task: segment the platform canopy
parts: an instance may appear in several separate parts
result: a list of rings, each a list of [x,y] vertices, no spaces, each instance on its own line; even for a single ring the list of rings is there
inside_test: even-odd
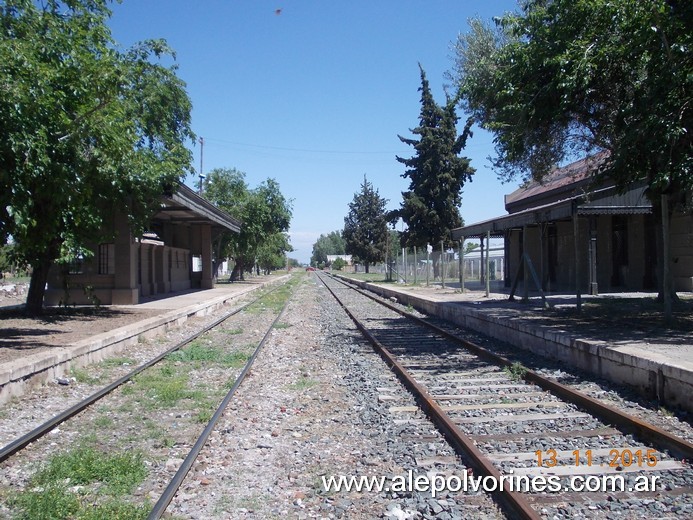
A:
[[[509,214],[451,230],[452,238],[457,241],[463,238],[481,238],[489,234],[493,237],[503,237],[508,230],[567,220],[571,220],[575,217],[592,215],[647,214],[652,212],[652,206],[645,194],[646,184],[644,180],[630,185],[626,191],[618,190],[608,178],[595,185],[595,174],[606,159],[607,153],[601,152],[591,156],[583,158],[563,167],[554,169],[549,175],[540,182],[535,180],[505,196],[505,207]]]
[[[222,230],[228,230],[236,233],[240,232],[241,222],[218,208],[186,186],[181,184],[173,194],[162,196],[160,209],[154,216],[154,220],[161,222],[196,224],[211,224],[213,229]]]
[[[645,189],[644,185],[632,188],[625,193],[618,193],[614,187],[605,188],[585,194],[571,197],[548,204],[534,207],[455,229],[451,232],[453,240],[459,240],[463,238],[485,237],[489,233],[491,237],[503,237],[507,230],[571,219],[576,215],[580,216],[614,214],[648,214],[652,212],[652,206],[649,200],[644,195]]]

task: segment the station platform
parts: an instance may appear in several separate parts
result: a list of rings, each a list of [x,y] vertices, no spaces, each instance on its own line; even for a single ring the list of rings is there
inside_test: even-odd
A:
[[[16,337],[32,325],[23,324],[23,328],[15,326],[16,334],[5,320],[0,320],[0,326],[9,332],[10,340],[1,341],[8,336],[0,334],[0,346],[4,346],[6,351],[0,360],[0,403],[7,402],[11,397],[23,394],[27,388],[53,380],[67,373],[73,367],[80,367],[116,354],[125,347],[155,336],[183,323],[195,316],[205,316],[239,299],[245,295],[268,285],[282,283],[289,275],[254,278],[249,281],[219,284],[213,289],[184,291],[154,298],[146,298],[138,305],[102,306],[127,317],[128,323],[111,329],[106,319],[100,325],[104,331],[95,333],[89,329],[96,326],[92,322],[78,324],[76,319],[65,324],[66,331],[79,325],[86,329],[83,340],[71,341],[68,333],[61,342],[60,321],[50,323],[50,335],[59,337],[52,344],[42,343],[39,339],[41,323],[36,323],[36,329],[32,330],[26,345],[19,343]]]
[[[576,313],[576,295],[554,294],[546,295],[546,303],[536,292],[524,301],[517,297],[512,302],[501,283],[494,283],[488,297],[479,283],[465,284],[465,292],[461,292],[458,283],[442,288],[440,284],[415,286],[396,283],[368,283],[349,278],[361,286],[388,298],[396,298],[399,302],[516,346],[553,359],[569,367],[577,367],[607,380],[631,386],[647,398],[658,400],[662,406],[693,412],[693,315],[693,293],[678,293],[687,308],[685,323],[669,328],[659,316],[649,317],[647,312],[636,314],[629,311],[634,308],[651,308],[654,316],[660,308],[653,293],[613,293],[582,297],[583,312]]]

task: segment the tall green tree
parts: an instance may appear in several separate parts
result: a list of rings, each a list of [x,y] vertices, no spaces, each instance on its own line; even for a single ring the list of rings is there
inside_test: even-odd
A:
[[[519,175],[540,180],[557,164],[574,155],[602,151],[608,152],[597,177],[608,176],[624,189],[633,181],[645,179],[649,187],[648,193],[662,221],[662,239],[666,238],[670,209],[693,190],[693,3],[683,0],[530,0],[523,3],[521,12],[507,14],[499,19],[495,28],[477,20],[472,22],[471,31],[459,37],[453,74],[463,92],[463,105],[481,125],[495,133],[496,155],[495,163],[502,177],[509,179]],[[670,279],[664,271],[660,279],[665,300],[671,294]],[[664,241],[660,266],[666,270],[670,254]]]
[[[410,179],[409,190],[402,193],[403,199],[400,208],[391,213],[391,220],[401,218],[408,228],[403,231],[402,242],[409,247],[422,247],[430,244],[436,249],[441,241],[450,246],[450,230],[462,225],[460,210],[462,190],[465,182],[470,182],[475,171],[470,165],[470,159],[459,156],[471,134],[472,120],[468,121],[460,135],[457,130],[458,117],[456,113],[457,97],[447,97],[445,106],[440,106],[435,102],[423,68],[419,65],[421,77],[421,109],[418,126],[410,131],[419,139],[412,139],[398,136],[402,142],[414,148],[416,154],[410,158],[396,157],[407,168],[402,177]]]
[[[270,271],[287,267],[287,253],[294,251],[290,244],[288,234],[280,232],[269,236],[261,245],[258,251],[257,264],[262,271],[266,274],[270,274]]]
[[[171,191],[191,168],[191,155],[185,144],[194,137],[190,127],[190,101],[174,67],[167,67],[154,61],[172,54],[164,41],[147,41],[124,52],[117,50],[106,23],[110,14],[106,0],[82,0],[60,1],[4,0],[0,5],[0,242],[12,235],[15,246],[13,253],[17,262],[30,264],[33,268],[26,311],[36,314],[41,313],[46,278],[54,261],[92,253],[84,245],[104,236],[116,213],[128,215],[134,233],[144,229],[164,190]]]
[[[246,182],[244,173],[236,169],[222,168],[215,168],[207,173],[203,182],[204,197],[221,209],[237,219],[242,220],[243,210],[249,196],[249,188]],[[230,257],[234,257],[235,234],[229,231],[222,231],[213,238],[213,246],[216,274],[223,260]]]
[[[317,267],[324,266],[327,262],[327,255],[342,255],[346,253],[345,246],[345,242],[341,231],[332,231],[326,235],[322,233],[313,246],[310,264],[313,266]]]
[[[235,260],[234,268],[231,276],[232,280],[243,279],[245,272],[256,266],[261,252],[275,251],[277,246],[285,252],[292,250],[287,240],[281,241],[276,235],[288,232],[292,214],[292,201],[285,198],[276,180],[269,178],[256,188],[250,190],[245,180],[245,173],[232,169],[221,168],[210,171],[204,181],[204,192],[207,199],[234,217],[242,221],[241,232],[218,237],[215,247],[219,252],[220,257],[229,256]],[[263,246],[267,246],[267,251],[262,251]]]
[[[385,209],[387,202],[364,176],[364,180],[361,186],[361,191],[355,194],[353,200],[349,205],[349,212],[344,220],[345,224],[343,233],[346,253],[352,255],[354,260],[364,265],[367,274],[369,270],[369,265],[384,260],[387,238],[387,217]]]
[[[453,75],[461,88],[463,105],[481,125],[494,132],[499,171],[509,180],[521,175],[539,180],[557,164],[576,153],[609,150],[609,157],[602,171],[624,186],[645,176],[654,192],[693,189],[691,170],[693,65],[693,3],[675,0],[576,0],[532,0],[523,3],[522,13],[511,13],[497,19],[497,27],[491,27],[479,20],[473,20],[468,33],[459,36]]]

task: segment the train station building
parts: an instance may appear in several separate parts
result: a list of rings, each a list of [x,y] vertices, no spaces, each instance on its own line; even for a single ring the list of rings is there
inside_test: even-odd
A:
[[[177,191],[169,195],[162,195],[158,212],[153,216],[149,230],[141,237],[134,237],[129,228],[127,218],[123,215],[114,219],[114,242],[93,244],[94,256],[65,266],[55,265],[50,273],[44,301],[46,305],[98,304],[137,304],[143,298],[191,289],[208,289],[213,287],[213,240],[220,232],[240,232],[241,222],[220,210],[186,186],[180,185]]]
[[[577,288],[583,293],[596,294],[600,292],[657,291],[661,257],[657,252],[661,223],[645,193],[646,183],[634,183],[624,192],[617,190],[613,183],[607,181],[595,186],[592,174],[599,165],[600,155],[583,159],[553,171],[542,183],[532,182],[505,196],[505,207],[509,214],[452,230],[454,240],[479,239],[483,245],[490,238],[504,238],[505,286],[513,288],[520,282],[525,290],[560,291],[573,291]],[[669,230],[671,256],[669,264],[676,291],[693,291],[693,216],[683,212],[681,207],[672,207],[673,212]]]

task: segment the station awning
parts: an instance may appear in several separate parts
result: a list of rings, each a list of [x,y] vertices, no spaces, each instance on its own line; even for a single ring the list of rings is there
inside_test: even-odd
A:
[[[223,229],[238,233],[241,227],[241,222],[218,208],[186,186],[181,184],[176,192],[162,197],[160,210],[155,214],[154,219],[161,222],[196,224],[211,223],[213,228]]]
[[[489,233],[491,237],[503,237],[507,230],[564,220],[572,219],[574,215],[580,216],[610,214],[648,214],[652,212],[652,205],[645,195],[646,186],[644,184],[633,187],[624,193],[619,193],[613,186],[561,200],[548,204],[527,209],[451,230],[452,240],[459,240],[463,238],[477,238],[484,237]]]

